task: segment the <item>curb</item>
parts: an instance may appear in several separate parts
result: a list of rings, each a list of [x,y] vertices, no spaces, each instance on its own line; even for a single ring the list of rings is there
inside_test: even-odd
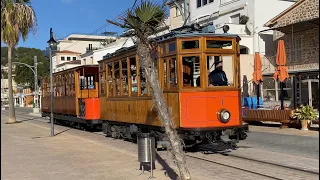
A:
[[[36,113],[28,113],[28,115],[36,117],[41,117],[43,116],[39,113],[40,114]]]

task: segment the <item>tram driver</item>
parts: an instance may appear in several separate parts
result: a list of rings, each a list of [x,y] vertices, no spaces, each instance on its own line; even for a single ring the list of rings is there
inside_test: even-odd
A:
[[[215,69],[210,73],[208,77],[209,79],[209,86],[228,86],[228,80],[225,72],[223,71],[222,66],[222,61],[215,61]]]
[[[209,73],[208,78],[208,83],[210,87],[215,86],[228,86],[228,80],[225,73],[222,68],[222,61],[216,61],[214,62],[215,68],[213,71]],[[200,76],[196,79],[196,83],[199,88],[200,86]]]

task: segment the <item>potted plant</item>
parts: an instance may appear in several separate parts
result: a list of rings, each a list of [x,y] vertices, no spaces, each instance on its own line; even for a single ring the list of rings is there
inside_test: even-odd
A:
[[[294,115],[293,117],[300,121],[301,126],[301,130],[308,130],[308,126],[309,126],[311,121],[316,119],[317,117],[317,113],[311,106],[307,105],[303,106],[299,107],[301,108],[295,110]]]

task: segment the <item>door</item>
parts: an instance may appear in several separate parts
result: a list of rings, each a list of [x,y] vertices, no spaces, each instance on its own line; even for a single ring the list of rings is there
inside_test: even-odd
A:
[[[308,104],[316,109],[319,109],[319,80],[317,79],[307,79],[301,81],[300,94],[299,104]]]

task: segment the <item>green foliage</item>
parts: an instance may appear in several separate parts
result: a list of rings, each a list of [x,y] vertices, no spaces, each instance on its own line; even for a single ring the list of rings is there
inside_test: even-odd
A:
[[[304,105],[306,106],[301,106],[300,108],[295,110],[295,112],[293,116],[293,118],[296,118],[301,121],[302,120],[309,120],[307,121],[315,120],[317,117],[317,112],[313,109],[314,108],[308,105]]]
[[[29,31],[34,31],[32,32],[36,33],[37,27],[37,22],[34,10],[33,9],[30,5],[30,1],[28,0],[2,0],[1,3],[1,40],[6,44],[11,47],[13,47],[17,45],[19,41],[20,36],[21,37],[25,40],[27,39]]]
[[[163,23],[165,16],[165,4],[161,5],[157,4],[155,4],[149,0],[148,0],[142,3],[137,7],[133,10],[128,9],[124,16],[123,16],[118,19],[122,22],[119,23],[111,20],[106,21],[117,26],[130,30],[134,30],[134,34],[132,35],[136,35],[141,41],[146,41],[149,36],[155,34],[160,25]]]
[[[31,48],[20,47],[18,48],[13,50],[13,62],[18,62],[25,63],[31,66],[34,66],[34,56],[37,56],[38,66],[38,83],[40,86],[40,79],[45,76],[49,74],[50,68],[49,70],[50,66],[49,61],[47,57],[44,57],[44,53],[43,51],[39,49]],[[20,65],[16,64],[15,73],[16,75],[14,79],[15,80],[17,84],[29,84],[29,86],[32,90],[34,87],[34,75],[32,71],[27,67],[23,65]],[[7,47],[1,47],[1,64],[7,67]],[[6,53],[2,53],[2,52],[6,52]],[[4,74],[5,78],[6,74]]]

